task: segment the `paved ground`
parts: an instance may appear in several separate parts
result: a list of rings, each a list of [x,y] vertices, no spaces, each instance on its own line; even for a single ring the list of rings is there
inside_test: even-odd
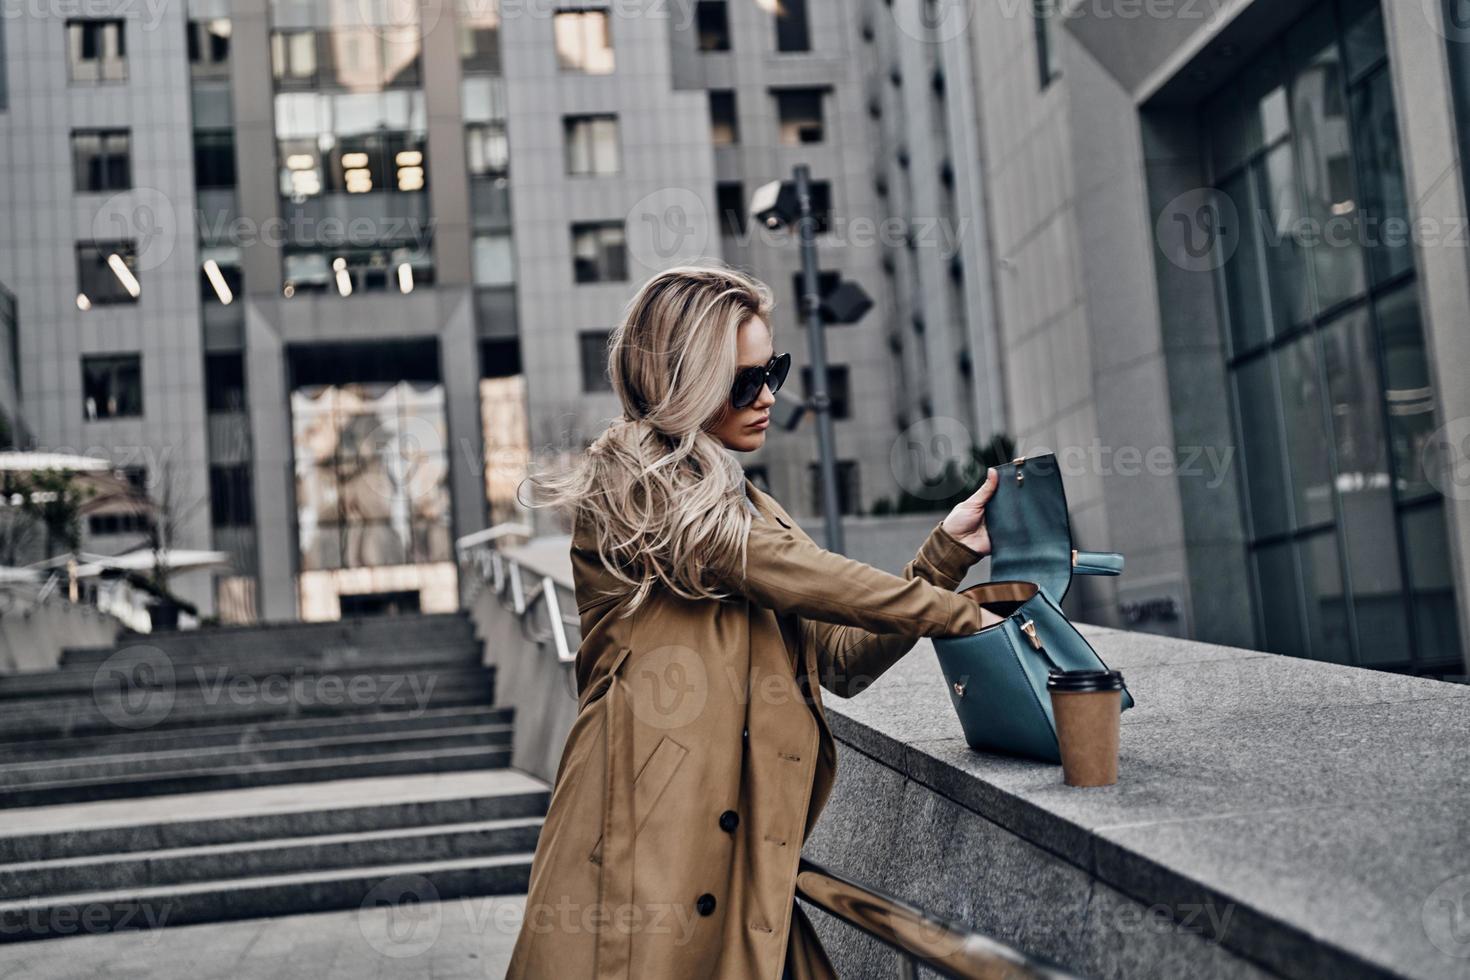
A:
[[[498,896],[438,902],[411,909],[369,909],[69,938],[0,946],[0,980],[240,980],[391,980],[408,977],[417,980],[501,980],[523,916],[525,896]]]

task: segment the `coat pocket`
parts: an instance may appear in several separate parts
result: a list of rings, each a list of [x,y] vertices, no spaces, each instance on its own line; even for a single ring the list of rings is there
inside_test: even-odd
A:
[[[662,738],[639,770],[634,780],[635,837],[640,832],[679,766],[688,754],[688,749],[668,735]],[[602,838],[600,834],[589,856],[591,862],[601,864]]]

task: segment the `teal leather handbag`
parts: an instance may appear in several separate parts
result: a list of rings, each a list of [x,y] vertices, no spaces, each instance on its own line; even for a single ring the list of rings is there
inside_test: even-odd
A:
[[[1108,668],[1060,609],[1074,574],[1120,575],[1124,562],[1122,554],[1073,550],[1068,512],[1059,467],[1054,453],[1017,458],[999,467],[999,486],[987,505],[985,519],[991,543],[991,581],[961,591],[1004,619],[968,637],[935,637],[932,641],[968,744],[974,749],[1019,755],[1060,764],[1060,752],[1047,682],[1049,671],[1100,670]],[[1133,707],[1133,698],[1124,686],[1121,711]]]

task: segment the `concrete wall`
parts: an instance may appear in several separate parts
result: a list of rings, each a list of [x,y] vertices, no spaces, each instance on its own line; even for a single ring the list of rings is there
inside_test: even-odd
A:
[[[55,670],[63,653],[68,648],[108,646],[114,642],[122,627],[118,621],[90,606],[78,605],[59,599],[37,604],[28,599],[11,598],[9,607],[0,612],[0,676],[15,673]]]

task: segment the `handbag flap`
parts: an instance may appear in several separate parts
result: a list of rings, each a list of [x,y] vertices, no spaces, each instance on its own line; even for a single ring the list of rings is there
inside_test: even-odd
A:
[[[998,465],[999,485],[986,507],[985,518],[991,545],[990,581],[1014,580],[1032,582],[1041,586],[1059,603],[1066,596],[1072,577],[1072,541],[1067,505],[1058,462],[1054,453],[1043,453]]]

